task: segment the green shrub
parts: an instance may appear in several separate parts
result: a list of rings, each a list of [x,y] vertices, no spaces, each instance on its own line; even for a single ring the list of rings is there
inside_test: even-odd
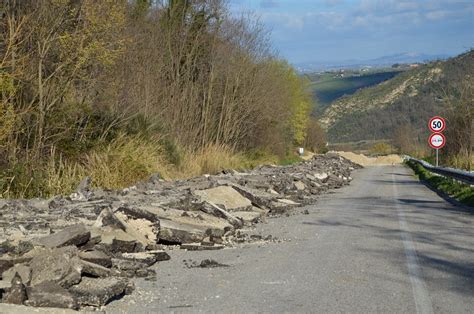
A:
[[[474,188],[471,188],[469,185],[461,183],[450,178],[445,177],[433,174],[425,169],[419,164],[414,162],[407,162],[407,165],[411,167],[420,180],[425,182],[433,188],[442,192],[457,200],[461,203],[469,206],[474,208]]]

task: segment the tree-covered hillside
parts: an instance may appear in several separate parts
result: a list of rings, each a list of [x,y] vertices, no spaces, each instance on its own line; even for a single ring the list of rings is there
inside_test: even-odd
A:
[[[421,138],[427,136],[427,122],[430,117],[436,114],[445,114],[447,110],[447,100],[458,98],[459,90],[474,73],[474,52],[470,51],[457,57],[444,61],[430,63],[403,73],[396,77],[379,85],[361,90],[351,96],[344,97],[331,104],[324,112],[320,118],[320,122],[327,128],[329,140],[333,142],[347,142],[363,140],[386,139],[392,139],[400,127],[409,125],[414,131],[405,136]]]

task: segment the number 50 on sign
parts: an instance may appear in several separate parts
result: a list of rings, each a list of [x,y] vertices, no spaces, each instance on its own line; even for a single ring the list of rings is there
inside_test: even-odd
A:
[[[446,127],[446,123],[444,118],[438,116],[434,116],[436,117],[431,118],[429,122],[429,128],[432,132],[436,133],[440,133],[444,131]]]

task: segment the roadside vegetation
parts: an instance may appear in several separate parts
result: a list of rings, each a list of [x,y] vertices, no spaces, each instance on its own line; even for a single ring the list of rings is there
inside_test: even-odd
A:
[[[452,179],[441,176],[435,175],[431,173],[425,169],[419,164],[414,162],[407,162],[408,166],[412,168],[421,181],[426,182],[430,186],[435,189],[455,199],[461,203],[469,206],[474,208],[474,189],[468,185],[459,182]]]
[[[0,0],[0,158],[0,197],[43,197],[70,192],[86,174],[92,177],[94,185],[109,188],[125,187],[158,171],[166,178],[178,178],[216,172],[225,168],[248,168],[264,162],[295,161],[295,148],[306,143],[315,149],[321,147],[324,132],[309,116],[313,106],[307,80],[300,77],[290,65],[273,54],[265,30],[251,16],[233,17],[229,13],[223,0],[118,1],[66,0]]]

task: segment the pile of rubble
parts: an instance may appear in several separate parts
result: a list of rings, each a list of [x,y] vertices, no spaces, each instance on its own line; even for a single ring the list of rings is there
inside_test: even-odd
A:
[[[218,175],[208,175],[187,180],[165,181],[157,175],[152,176],[149,180],[119,191],[103,190],[91,190],[88,177],[81,183],[76,192],[67,197],[58,197],[48,200],[41,199],[23,200],[0,200],[0,296],[2,302],[42,307],[56,307],[76,309],[89,306],[100,307],[117,298],[133,291],[132,277],[154,278],[153,263],[170,259],[165,250],[169,246],[192,250],[214,250],[250,239],[241,232],[242,228],[263,221],[265,217],[284,214],[296,207],[314,202],[319,194],[347,185],[351,180],[350,172],[359,166],[335,154],[326,154],[298,164],[283,167],[273,166],[261,166],[249,172],[225,171]]]

